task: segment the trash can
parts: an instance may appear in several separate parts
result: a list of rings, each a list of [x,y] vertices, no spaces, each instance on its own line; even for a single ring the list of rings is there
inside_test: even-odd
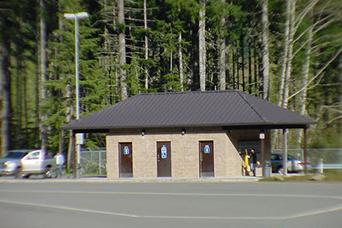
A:
[[[264,176],[267,177],[271,176],[271,170],[272,172],[271,163],[269,160],[266,160],[264,166]]]

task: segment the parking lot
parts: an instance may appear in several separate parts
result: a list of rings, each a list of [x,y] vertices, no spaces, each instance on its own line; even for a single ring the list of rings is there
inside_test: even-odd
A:
[[[230,182],[220,183],[211,182],[181,183],[164,182],[157,183],[110,182],[103,180],[86,181],[60,180],[46,180],[33,179],[24,181],[20,180],[7,180],[0,182],[0,227],[9,228],[71,227],[78,228],[129,227],[244,227],[341,227],[342,221],[342,184],[312,183],[234,183]]]

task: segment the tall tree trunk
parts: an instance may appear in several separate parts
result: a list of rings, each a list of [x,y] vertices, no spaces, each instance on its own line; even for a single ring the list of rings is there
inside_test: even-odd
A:
[[[119,0],[117,1],[118,13],[118,25],[120,29],[119,38],[119,43],[118,47],[119,51],[119,68],[120,86],[120,90],[121,100],[124,100],[128,98],[127,83],[127,76],[125,67],[126,63],[126,52],[125,29],[124,8],[124,2],[123,0]]]
[[[35,67],[34,76],[34,91],[35,95],[34,116],[34,135],[36,136],[40,135],[39,122],[40,124],[39,115],[39,95],[40,97],[39,90],[39,85],[40,77],[39,72],[40,74],[39,65],[39,55],[37,55]],[[40,143],[40,138],[38,137],[34,137],[34,141],[33,146],[34,144],[37,148]],[[38,54],[39,52],[39,44],[37,43],[35,47],[35,50]]]
[[[46,65],[47,61],[46,48],[46,25],[45,16],[46,14],[45,9],[44,0],[40,0],[40,68],[41,74],[39,86],[40,90],[40,97],[39,101],[40,109],[40,125],[41,145],[41,149],[45,151],[47,151],[47,128],[45,124],[45,122],[47,118],[46,114],[43,108],[43,103],[46,99],[47,97],[45,85],[46,83]]]
[[[258,61],[257,46],[255,41],[254,39],[253,46],[253,61],[254,77],[254,95],[257,96],[258,88],[258,83],[259,81],[257,76],[258,74]]]
[[[183,87],[184,81],[184,77],[183,60],[182,43],[182,34],[180,31],[178,39],[179,46],[178,50],[179,58],[179,71],[180,81],[180,85],[181,91],[184,91],[184,85]]]
[[[200,85],[200,90],[205,92],[206,88],[206,50],[205,33],[206,31],[205,26],[206,18],[205,20],[206,8],[205,10],[206,4],[206,0],[200,0],[199,22],[199,32],[198,30],[199,38],[199,65]]]
[[[288,105],[288,99],[287,99],[289,92],[289,80],[290,80],[292,64],[293,40],[295,24],[295,8],[296,0],[286,0],[286,15],[284,44],[283,59],[281,71],[280,86],[279,90],[278,105],[286,109]],[[277,144],[280,148],[280,143],[282,136],[281,130],[278,130],[274,139],[273,145]]]
[[[28,100],[29,96],[28,91],[28,79],[26,75],[24,75],[23,80],[23,107],[24,111],[23,118],[24,136],[23,144],[27,146],[28,145],[31,143],[29,140],[28,124],[29,118],[28,111],[29,113],[29,104]]]
[[[289,41],[287,63],[286,65],[285,76],[284,97],[283,95],[283,107],[286,108],[288,107],[288,103],[289,89],[292,69],[293,49],[293,44],[295,29],[295,14],[296,0],[292,0],[291,3],[290,16],[289,35]]]
[[[263,64],[263,99],[268,100],[269,96],[269,30],[268,9],[268,0],[262,0],[262,49],[263,55],[262,60]]]
[[[148,0],[144,0],[144,27],[146,33],[147,30],[147,5],[146,1]],[[145,65],[145,90],[147,91],[149,87],[149,75],[147,65]],[[147,63],[148,57],[148,38],[146,34],[145,32],[145,60]]]
[[[236,45],[235,57],[236,63],[236,89],[239,90],[240,90],[240,84],[241,86],[240,79],[240,70],[241,66],[240,62],[239,49],[239,42],[237,42]]]
[[[295,31],[294,32],[295,26],[295,14],[296,0],[287,0],[286,5],[286,16],[285,31],[285,35],[283,59],[281,75],[280,94],[279,100],[278,101],[278,105],[282,107],[287,108],[288,104],[288,100],[287,99],[289,92],[289,83],[291,76],[292,65],[293,45],[293,39]]]
[[[222,31],[221,33],[219,36],[219,90],[226,90],[226,43],[225,38],[223,33]],[[222,16],[220,22],[220,26],[222,29],[223,32],[224,31],[226,21],[224,16]],[[225,0],[222,0],[223,3],[225,3]]]
[[[236,63],[235,58],[236,60],[235,51],[235,47],[232,47],[232,79],[233,89],[236,89]]]
[[[248,90],[249,94],[252,94],[252,83],[253,85],[252,80],[252,56],[251,43],[249,40],[248,45]]]
[[[280,83],[279,87],[278,106],[282,106],[283,104],[284,90],[285,84],[286,64],[287,66],[288,55],[290,35],[290,16],[291,6],[292,0],[287,0],[286,3],[286,20],[285,24],[284,41],[283,57],[282,61],[281,70]]]
[[[13,61],[15,65],[15,70],[12,75],[12,78],[15,78],[15,91],[12,92],[13,99],[12,102],[15,103],[15,107],[13,110],[13,114],[15,114],[15,127],[14,129],[15,135],[12,142],[16,144],[17,146],[22,147],[22,143],[23,143],[21,136],[22,136],[21,132],[22,128],[22,103],[23,95],[22,90],[23,78],[21,69],[22,67],[22,61],[21,57],[19,40],[15,39],[15,57]],[[15,102],[13,101],[15,98]]]
[[[245,59],[244,52],[244,36],[243,31],[241,31],[240,42],[241,61],[241,69],[242,85],[242,91],[245,91],[246,90],[245,85],[246,87],[245,82],[245,64],[244,57]]]
[[[4,31],[0,38],[0,80],[1,86],[0,93],[2,109],[1,110],[1,152],[5,155],[10,147],[10,130],[11,108],[10,85],[9,58],[10,60],[9,51],[10,45],[9,40]]]
[[[303,74],[302,84],[301,88],[304,88],[301,92],[299,96],[300,113],[301,115],[305,115],[306,111],[306,106],[307,90],[307,86],[309,76],[311,61],[311,55],[313,36],[313,26],[310,25],[309,29],[307,33],[307,46],[305,52],[305,58],[304,63],[302,69],[302,76]],[[302,141],[303,135],[303,130],[298,130],[299,134],[298,141],[297,141],[300,146]],[[312,18],[312,9],[309,15],[310,17],[311,20]]]
[[[65,90],[65,94],[66,100],[65,98],[66,114],[66,122],[69,124],[74,115],[74,110],[72,94],[72,90],[71,81],[69,80],[68,79]],[[70,129],[69,133],[68,138],[69,136],[68,142],[66,166],[67,170],[70,170],[72,166],[71,160],[74,152],[75,144],[74,146],[74,141],[72,136],[72,132]],[[64,26],[62,17],[58,17],[58,22],[59,30],[62,31],[64,30]],[[58,38],[58,42],[63,43],[64,39],[62,35],[61,34]]]
[[[171,49],[170,56],[170,69],[169,67],[170,73],[172,73],[173,69],[173,53]]]

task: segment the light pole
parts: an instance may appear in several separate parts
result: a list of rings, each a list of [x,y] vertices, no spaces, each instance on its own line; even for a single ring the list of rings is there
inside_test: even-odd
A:
[[[64,16],[65,18],[70,20],[74,20],[75,26],[75,75],[76,95],[76,119],[78,120],[80,117],[80,109],[79,88],[79,20],[87,18],[89,16],[87,12],[81,12],[77,13],[65,13]],[[74,176],[75,178],[79,178],[80,174],[80,154],[81,144],[83,144],[83,134],[78,133],[77,135],[76,133],[77,154],[77,167],[74,167]]]

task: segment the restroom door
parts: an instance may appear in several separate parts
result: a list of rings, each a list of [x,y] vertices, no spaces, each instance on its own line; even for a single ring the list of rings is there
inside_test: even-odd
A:
[[[133,177],[132,158],[133,158],[132,143],[119,143],[119,177]]]
[[[157,142],[157,176],[160,177],[171,177],[171,143],[169,142]]]
[[[199,172],[199,176],[202,177],[213,177],[214,175],[214,154],[213,141],[200,141],[199,144],[199,168],[200,168]]]

